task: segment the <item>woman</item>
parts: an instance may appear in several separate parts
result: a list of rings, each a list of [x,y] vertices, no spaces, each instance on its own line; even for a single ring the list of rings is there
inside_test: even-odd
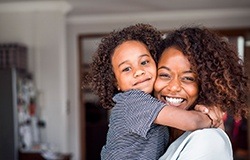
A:
[[[156,97],[170,105],[187,110],[191,110],[197,104],[205,104],[208,106],[216,106],[224,112],[233,115],[240,115],[245,116],[248,114],[247,97],[248,88],[247,83],[247,78],[244,72],[242,61],[238,57],[233,47],[221,37],[205,28],[192,27],[194,28],[182,28],[169,34],[163,43],[158,65],[158,74],[154,88]],[[174,141],[170,146],[167,151],[160,159],[169,159],[173,160],[190,159],[195,160],[228,159],[233,159],[231,143],[225,132],[219,128],[215,129],[204,129],[191,132],[186,132],[182,135],[182,131],[172,128],[170,134],[172,136],[171,140]],[[222,124],[221,128],[225,128]]]

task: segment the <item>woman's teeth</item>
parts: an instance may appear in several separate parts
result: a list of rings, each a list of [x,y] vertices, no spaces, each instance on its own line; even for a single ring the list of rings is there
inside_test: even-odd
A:
[[[166,97],[165,100],[170,103],[177,104],[181,103],[181,101],[182,103],[184,99],[180,98],[174,98]]]

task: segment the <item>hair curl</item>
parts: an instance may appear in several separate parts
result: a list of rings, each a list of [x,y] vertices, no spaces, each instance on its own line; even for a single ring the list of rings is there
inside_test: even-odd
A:
[[[218,34],[204,27],[183,27],[168,34],[166,39],[163,41],[160,53],[158,56],[158,59],[165,48],[174,47],[180,50],[187,57],[191,64],[192,69],[196,73],[198,77],[199,91],[199,96],[196,103],[203,104],[209,106],[215,106],[220,107],[222,111],[226,111],[232,115],[242,115],[246,116],[249,109],[247,105],[248,83],[247,85],[248,78],[245,73],[243,63],[239,57],[236,51],[236,47],[229,43],[227,39],[222,37]]]
[[[84,83],[90,85],[90,86],[94,93],[98,95],[100,99],[100,103],[103,108],[109,109],[113,107],[115,103],[111,100],[115,94],[119,92],[117,89],[115,76],[112,68],[111,59],[115,49],[124,42],[132,40],[138,41],[146,45],[147,48],[151,54],[155,61],[156,60],[156,56],[159,50],[159,47],[162,40],[162,33],[152,26],[148,24],[139,23],[139,24],[132,25],[122,29],[123,30],[115,30],[106,36],[102,38],[100,43],[94,56],[93,55],[93,60],[90,66],[91,66],[90,73],[89,77],[85,77]]]

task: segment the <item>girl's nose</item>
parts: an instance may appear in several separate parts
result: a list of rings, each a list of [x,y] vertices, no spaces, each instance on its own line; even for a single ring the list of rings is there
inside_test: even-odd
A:
[[[134,76],[135,78],[144,74],[145,74],[145,71],[140,69],[139,69],[135,71]]]

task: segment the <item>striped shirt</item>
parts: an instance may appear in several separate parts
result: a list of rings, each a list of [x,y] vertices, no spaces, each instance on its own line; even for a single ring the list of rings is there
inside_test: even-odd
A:
[[[112,98],[116,104],[111,111],[109,131],[108,130],[106,145],[102,147],[101,158],[103,160],[154,160],[159,158],[163,154],[167,147],[169,135],[168,128],[164,126],[157,125],[153,123],[158,114],[165,104],[150,95],[138,90],[133,90],[122,93],[119,93]]]

